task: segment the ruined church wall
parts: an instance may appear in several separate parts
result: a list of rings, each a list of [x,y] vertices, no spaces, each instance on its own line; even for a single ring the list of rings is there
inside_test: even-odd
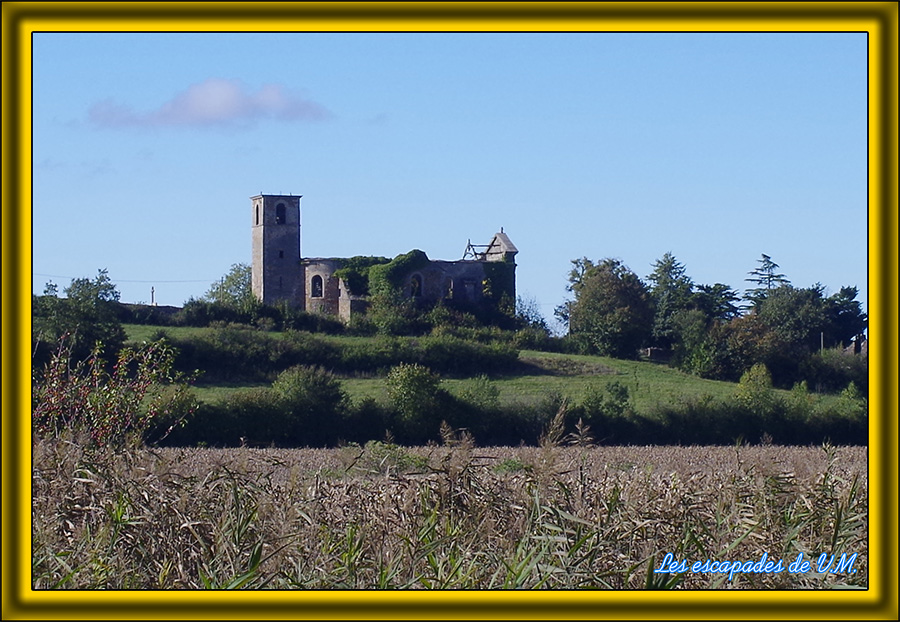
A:
[[[336,261],[327,259],[306,259],[303,263],[305,290],[305,310],[312,313],[332,315],[339,315],[340,301],[342,294],[346,297],[346,292],[341,292],[340,279],[334,277],[334,272],[340,267]]]
[[[428,266],[413,271],[404,279],[404,295],[428,301],[435,301],[446,299],[462,302],[477,303],[483,299],[483,282],[485,278],[484,262],[471,260],[451,261],[438,261],[430,261]],[[414,296],[416,276],[421,280],[422,291],[420,296]]]

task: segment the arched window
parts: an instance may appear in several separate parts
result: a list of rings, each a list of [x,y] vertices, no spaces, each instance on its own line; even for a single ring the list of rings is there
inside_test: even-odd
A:
[[[286,224],[286,209],[284,203],[280,203],[276,205],[276,224]]]
[[[311,297],[318,298],[323,296],[323,281],[322,276],[316,275],[312,277],[311,284]]]
[[[422,279],[420,275],[416,274],[412,276],[410,283],[411,295],[413,297],[420,297],[422,294]]]

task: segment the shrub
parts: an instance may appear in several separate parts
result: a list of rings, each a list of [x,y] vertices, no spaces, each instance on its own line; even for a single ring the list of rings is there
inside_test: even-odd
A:
[[[337,436],[337,443],[350,442],[363,443],[369,440],[383,438],[392,426],[392,412],[388,406],[383,405],[373,398],[367,397],[356,403],[348,406],[343,425]]]
[[[548,351],[558,351],[559,347],[558,340],[550,336],[547,331],[541,328],[531,326],[527,326],[515,332],[513,339],[513,344],[516,348],[521,349]]]
[[[303,445],[320,446],[333,443],[340,429],[340,424],[346,409],[346,397],[338,380],[330,373],[319,367],[295,366],[281,373],[272,385],[272,390],[281,402],[280,406],[285,418],[286,433],[285,440],[292,445]]]
[[[415,363],[411,364],[402,363],[389,371],[385,382],[389,398],[399,417],[399,422],[403,427],[402,433],[415,443],[436,436],[441,416],[438,410],[438,392],[440,388],[440,378],[426,367]]]
[[[56,352],[41,373],[35,372],[33,377],[32,412],[34,434],[43,437],[55,437],[65,431],[84,432],[94,445],[120,447],[128,443],[143,443],[151,430],[155,437],[164,437],[191,414],[196,406],[186,384],[192,379],[172,371],[175,350],[164,341],[147,344],[138,348],[127,347],[120,350],[117,361],[111,371],[107,371],[105,361],[99,357],[99,344],[88,359],[72,362],[71,357],[71,344],[63,337]]]
[[[313,333],[340,334],[346,332],[346,327],[340,320],[334,317],[316,313],[310,313],[292,306],[286,303],[280,303],[277,307],[281,316],[280,324],[283,331],[305,331]]]
[[[220,303],[190,298],[183,306],[182,309],[173,316],[172,323],[181,326],[206,327],[214,322],[241,323],[249,324],[252,320],[250,314]]]
[[[480,410],[486,414],[498,410],[500,405],[499,394],[499,390],[491,381],[487,376],[482,374],[468,382],[466,386],[460,392],[459,396],[463,401]]]
[[[868,394],[868,358],[866,354],[854,354],[846,352],[839,348],[822,350],[810,356],[803,367],[803,374],[811,386],[818,392],[838,392],[847,387],[852,381],[864,396]]]
[[[422,331],[417,317],[414,302],[404,297],[396,290],[378,291],[371,297],[367,317],[374,327],[379,335],[391,336],[416,334]]]
[[[761,363],[756,363],[742,375],[736,389],[736,399],[749,410],[760,413],[768,413],[772,411],[775,405],[776,398],[772,384],[772,378],[766,366]]]
[[[573,409],[569,416],[573,418],[580,418],[593,432],[599,441],[612,444],[629,442],[635,438],[634,411],[628,387],[615,379],[600,387],[593,385],[588,387],[580,409]]]
[[[190,423],[169,441],[174,445],[190,445],[233,446],[237,445],[295,447],[311,446],[320,447],[334,444],[347,429],[345,423],[349,406],[339,381],[332,374],[318,367],[295,366],[281,373],[270,387],[245,388],[235,392],[222,402],[202,405]]]
[[[218,421],[211,421],[200,431],[201,435],[211,434],[211,436],[200,439],[210,444],[264,446],[275,445],[285,447],[295,445],[295,429],[285,402],[279,395],[267,387],[254,387],[237,391],[226,400],[220,411],[222,418]],[[221,430],[214,429],[221,426]]]

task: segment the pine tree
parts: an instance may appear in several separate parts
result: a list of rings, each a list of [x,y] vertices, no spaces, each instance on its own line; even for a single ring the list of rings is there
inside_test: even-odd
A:
[[[762,300],[766,297],[771,290],[782,285],[789,285],[790,281],[782,274],[776,272],[780,266],[772,260],[770,256],[763,253],[758,261],[761,265],[749,273],[750,277],[744,280],[752,283],[756,283],[757,287],[746,291],[744,298],[751,302],[751,308],[757,308]]]

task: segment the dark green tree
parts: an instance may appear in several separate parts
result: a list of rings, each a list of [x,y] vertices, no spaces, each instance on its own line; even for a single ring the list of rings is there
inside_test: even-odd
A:
[[[720,282],[713,285],[699,285],[694,293],[693,302],[695,307],[704,313],[709,320],[728,321],[740,316],[740,310],[736,303],[740,301],[740,296],[730,287]]]
[[[294,366],[282,372],[272,385],[272,390],[279,396],[284,415],[282,437],[272,440],[285,442],[289,445],[325,446],[334,443],[342,432],[341,425],[348,404],[347,399],[339,380],[331,373],[319,367],[301,366]]]
[[[48,283],[42,296],[33,298],[33,338],[36,352],[45,349],[45,344],[55,344],[65,335],[73,359],[82,360],[89,356],[98,342],[102,344],[103,351],[114,356],[125,342],[126,335],[120,319],[121,309],[118,290],[109,277],[106,269],[100,269],[95,279],[81,278],[73,279],[68,287],[64,289],[65,298],[58,298],[56,284]]]
[[[581,287],[585,273],[590,269],[594,267],[594,263],[586,257],[571,260],[572,268],[569,273],[568,278],[569,283],[566,287],[567,291],[577,294]],[[564,324],[568,326],[570,321],[570,314],[575,301],[569,300],[555,308],[554,315]]]
[[[858,288],[848,286],[824,300],[826,323],[824,338],[826,348],[838,346],[845,347],[850,345],[851,341],[863,334],[867,327],[867,315],[862,312],[861,303],[855,299],[858,294]]]
[[[672,320],[675,313],[689,309],[693,306],[693,282],[685,273],[685,266],[677,261],[672,252],[668,252],[653,264],[655,270],[647,277],[650,284],[649,292],[654,308],[654,317],[652,329],[652,340],[657,347],[670,348],[677,338],[675,325]]]
[[[646,287],[637,275],[617,259],[606,259],[586,269],[573,289],[576,297],[570,306],[569,325],[570,335],[588,351],[602,355],[620,358],[636,358],[639,348],[647,342],[651,333],[653,318],[652,304]]]
[[[744,298],[750,302],[752,308],[757,307],[760,302],[772,289],[781,285],[786,285],[791,283],[784,275],[777,272],[779,265],[772,260],[771,257],[763,253],[760,260],[758,260],[759,266],[749,273],[750,277],[744,280],[757,285],[757,287],[746,290]]]
[[[710,326],[718,320],[710,320],[706,314],[700,308],[676,311],[671,318],[676,338],[672,346],[672,355],[671,364],[687,372],[703,377],[708,376],[712,367],[712,355],[709,334]]]
[[[756,363],[762,362],[768,367],[779,355],[779,344],[777,336],[755,312],[735,318],[728,322],[714,322],[710,327],[703,348],[703,376],[712,379],[736,381]]]
[[[826,318],[823,294],[823,288],[819,285],[808,288],[796,288],[790,285],[782,285],[768,291],[767,295],[759,302],[756,311],[762,321],[775,333],[782,345],[796,355],[804,355],[819,348],[820,336],[826,325]]]
[[[801,365],[810,355],[819,350],[822,336],[826,328],[827,322],[822,286],[818,285],[808,288],[796,288],[790,285],[784,284],[769,290],[765,296],[758,301],[755,313],[766,327],[775,337],[778,347],[768,360],[763,360],[771,372],[775,383],[780,386],[789,386],[800,379],[799,372]]]

